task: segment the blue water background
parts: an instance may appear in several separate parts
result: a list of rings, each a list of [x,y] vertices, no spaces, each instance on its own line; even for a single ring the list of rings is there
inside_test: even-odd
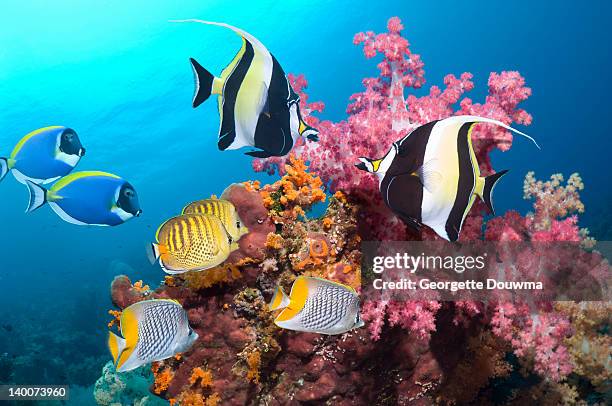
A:
[[[609,2],[483,1],[468,2],[290,1],[242,2],[220,1],[6,1],[0,4],[0,156],[7,156],[17,141],[29,131],[47,125],[67,125],[77,130],[88,152],[77,169],[106,170],[125,177],[137,188],[144,212],[142,217],[117,228],[81,228],[62,222],[47,206],[28,216],[23,212],[27,204],[27,190],[10,176],[0,184],[0,319],[15,326],[12,332],[0,331],[0,345],[6,345],[24,323],[34,330],[56,329],[53,334],[68,335],[83,331],[100,342],[89,351],[104,355],[109,285],[114,275],[121,272],[156,286],[164,276],[158,267],[149,266],[144,249],[160,221],[178,213],[186,202],[222,192],[229,183],[267,176],[251,173],[250,159],[239,152],[218,152],[216,145],[218,118],[215,101],[192,110],[193,78],[187,58],[194,57],[212,72],[219,72],[238,50],[241,41],[229,30],[196,24],[170,24],[168,19],[195,18],[229,22],[255,35],[275,54],[287,72],[303,73],[308,77],[310,99],[327,103],[322,119],[344,119],[349,95],[362,89],[361,78],[376,74],[375,61],[365,61],[359,48],[352,45],[353,34],[363,30],[384,31],[388,17],[400,15],[413,51],[420,54],[425,62],[427,85],[441,85],[445,73],[473,72],[476,88],[468,95],[476,102],[484,101],[489,71],[520,70],[534,94],[522,107],[534,115],[533,125],[521,128],[539,140],[543,150],[518,137],[509,153],[493,153],[494,168],[512,170],[496,189],[495,201],[500,212],[513,208],[526,212],[530,204],[522,200],[522,181],[526,171],[535,170],[539,178],[558,172],[580,172],[585,182],[586,225],[610,235],[601,225],[612,199],[609,176],[610,94],[609,18],[611,9]],[[48,357],[69,357],[78,350],[68,347],[64,354],[48,353]]]

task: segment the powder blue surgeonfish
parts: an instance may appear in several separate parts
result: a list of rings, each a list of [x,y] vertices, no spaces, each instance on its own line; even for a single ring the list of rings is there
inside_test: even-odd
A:
[[[258,149],[245,154],[260,158],[287,155],[291,150],[299,136],[303,136],[312,141],[318,140],[318,131],[305,123],[302,118],[299,105],[300,98],[291,86],[279,62],[257,38],[239,28],[223,23],[195,20],[181,20],[176,22],[194,22],[224,27],[233,31],[242,38],[242,46],[231,62],[222,72],[220,77],[216,77],[199,64],[194,58],[190,59],[196,80],[196,90],[193,102],[194,108],[200,105],[213,94],[217,94],[220,123],[218,146],[220,150],[233,150],[248,146]]]
[[[48,190],[30,181],[26,181],[30,194],[30,201],[26,213],[32,212],[47,203],[64,221],[78,225],[117,226],[142,213],[136,191],[130,183],[115,175],[103,172],[93,171],[73,173],[61,179]]]
[[[14,148],[9,158],[0,158],[0,181],[6,176],[8,172],[12,172],[17,181],[25,184],[26,180],[39,184],[44,184],[52,182],[70,173],[79,162],[85,151],[76,132],[72,129],[61,126],[50,126],[33,131],[22,138]]]

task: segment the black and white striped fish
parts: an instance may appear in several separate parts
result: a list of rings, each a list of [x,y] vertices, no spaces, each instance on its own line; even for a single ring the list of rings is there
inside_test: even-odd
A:
[[[359,298],[355,290],[348,286],[320,278],[300,276],[294,282],[288,297],[279,285],[269,305],[270,310],[283,309],[275,319],[275,324],[282,328],[296,331],[317,333],[330,335],[341,334],[364,325],[360,317]]]
[[[318,140],[318,131],[305,123],[301,116],[299,105],[299,95],[294,91],[277,59],[271,54],[261,42],[250,34],[236,27],[223,23],[191,19],[172,22],[194,22],[225,27],[237,33],[242,38],[242,46],[231,62],[222,72],[220,77],[216,77],[199,64],[195,59],[190,58],[196,81],[196,89],[193,101],[194,108],[200,105],[213,94],[219,95],[218,102],[220,125],[218,145],[220,150],[232,150],[247,146],[254,147],[258,150],[245,153],[251,156],[261,158],[273,156],[283,156],[289,153],[299,136],[304,136],[313,141]]]
[[[531,137],[497,120],[474,116],[456,116],[431,122],[417,128],[402,139],[394,143],[384,158],[379,159],[361,158],[356,167],[378,175],[382,198],[391,210],[415,231],[419,231],[422,224],[429,226],[441,237],[450,241],[456,241],[459,236],[463,223],[477,196],[483,200],[494,215],[492,195],[495,184],[507,171],[505,170],[486,177],[481,177],[479,167],[472,145],[471,133],[476,123],[485,123],[494,124],[524,136],[536,143]]]
[[[197,339],[198,335],[189,325],[186,312],[177,301],[165,299],[157,299],[138,302],[124,309],[121,314],[120,322],[122,338],[109,331],[108,345],[118,372],[130,371],[142,365],[172,357],[176,354],[188,350]]]

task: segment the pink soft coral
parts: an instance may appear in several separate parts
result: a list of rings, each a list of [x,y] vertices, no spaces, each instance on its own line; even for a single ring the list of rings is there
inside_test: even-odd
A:
[[[409,41],[401,35],[403,26],[399,18],[393,17],[388,21],[386,33],[362,32],[355,35],[353,42],[362,46],[365,58],[383,57],[378,64],[379,76],[363,80],[364,90],[351,96],[351,102],[347,108],[348,118],[340,122],[320,121],[310,113],[323,111],[324,103],[310,103],[305,91],[307,83],[303,76],[289,76],[293,86],[301,98],[301,108],[307,121],[320,130],[320,142],[314,143],[299,141],[294,149],[296,154],[310,163],[310,169],[318,174],[329,187],[331,192],[341,190],[362,205],[363,230],[372,230],[372,236],[381,239],[406,239],[405,227],[384,205],[378,194],[378,182],[373,176],[354,167],[360,156],[377,157],[384,155],[392,143],[418,126],[434,120],[460,114],[474,114],[497,119],[507,124],[514,123],[527,124],[531,123],[531,116],[517,106],[532,93],[518,72],[492,73],[489,78],[489,94],[483,104],[473,103],[471,99],[464,98],[464,93],[473,89],[472,74],[464,73],[459,76],[447,75],[444,79],[444,89],[432,85],[428,95],[420,97],[412,95],[405,98],[406,89],[418,89],[425,84],[423,63],[419,55],[412,52]],[[474,132],[475,146],[479,162],[486,175],[492,172],[488,154],[494,147],[505,151],[510,147],[512,140],[510,133],[496,126],[480,125]],[[254,161],[253,166],[257,171],[276,172],[284,173],[285,157]],[[457,112],[453,106],[460,102],[460,108]],[[481,210],[483,206],[477,205],[476,210]]]
[[[434,233],[425,229],[421,236],[407,235],[404,225],[384,206],[379,196],[377,179],[353,166],[359,156],[378,157],[384,155],[392,143],[421,124],[451,116],[467,114],[493,118],[509,125],[513,123],[529,125],[533,117],[518,106],[531,95],[531,89],[525,86],[525,80],[518,72],[508,71],[489,74],[488,93],[483,103],[475,103],[464,94],[473,89],[472,73],[444,76],[444,89],[433,85],[426,96],[405,95],[408,88],[418,89],[424,85],[424,65],[419,55],[412,52],[409,41],[400,34],[404,27],[398,17],[392,17],[387,24],[388,32],[377,34],[371,31],[356,33],[353,43],[362,46],[364,56],[368,59],[380,56],[378,77],[363,79],[364,91],[351,95],[347,119],[339,122],[321,121],[311,113],[323,111],[324,103],[310,103],[305,90],[308,84],[303,76],[288,76],[292,84],[301,97],[300,106],[307,122],[320,130],[320,141],[316,143],[298,141],[293,153],[309,162],[311,171],[317,173],[332,192],[340,190],[360,206],[360,231],[364,238],[393,240],[420,239],[437,239]],[[525,180],[525,197],[534,199],[535,213],[527,216],[511,211],[485,222],[482,203],[475,204],[465,221],[460,241],[487,240],[511,243],[563,241],[584,243],[586,233],[577,227],[577,217],[570,215],[583,210],[578,193],[583,187],[579,177],[573,174],[565,187],[561,185],[562,178],[556,175],[548,182],[537,182],[531,173]],[[572,331],[567,317],[554,311],[550,301],[540,300],[534,303],[496,303],[485,306],[481,303],[467,301],[455,303],[455,325],[460,324],[478,316],[488,323],[493,332],[511,343],[517,355],[532,358],[537,372],[557,381],[573,370],[563,341]],[[435,317],[441,303],[436,301],[418,301],[398,302],[378,300],[364,302],[362,312],[372,339],[378,340],[387,324],[404,328],[425,341],[436,328]],[[513,139],[511,133],[497,126],[478,125],[472,134],[474,147],[483,175],[493,174],[489,153],[494,149],[505,151],[511,147]],[[556,254],[543,248],[538,252],[528,251],[508,252],[516,257],[515,271],[529,277],[542,267],[549,267],[552,274],[565,271],[554,258]],[[597,280],[610,268],[600,260],[594,260],[585,252],[578,268]],[[253,166],[257,171],[284,173],[285,157],[254,161]]]

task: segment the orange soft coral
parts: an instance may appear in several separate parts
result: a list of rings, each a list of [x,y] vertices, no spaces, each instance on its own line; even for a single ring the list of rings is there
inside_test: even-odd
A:
[[[304,259],[297,263],[294,268],[297,270],[301,270],[318,266],[322,264],[328,260],[330,251],[327,243],[325,239],[319,238],[309,238],[308,252],[308,256]]]
[[[220,396],[216,392],[207,397],[207,398],[202,394],[191,391],[186,391],[181,394],[178,400],[178,404],[182,406],[217,406],[221,400]]]
[[[121,329],[120,322],[121,313],[123,313],[121,311],[113,310],[109,310],[108,313],[114,317],[108,324],[108,328],[112,328],[114,324],[120,332]]]
[[[261,355],[259,351],[253,351],[247,355],[246,360],[248,367],[246,378],[250,381],[254,383],[259,383],[260,377]]]
[[[167,390],[174,376],[173,371],[169,368],[164,368],[160,373],[160,364],[156,362],[157,363],[153,363],[151,368],[155,378],[153,386],[153,392],[158,395]]]
[[[203,370],[201,367],[197,367],[192,370],[191,378],[190,376],[189,382],[193,385],[199,381],[202,388],[211,387],[213,383],[213,379],[211,371],[207,370]]]
[[[246,181],[248,182],[243,182],[243,184],[248,191],[256,191],[260,189],[261,185],[260,181]]]
[[[307,166],[303,161],[298,159],[293,156],[289,156],[289,162],[286,166],[286,174],[278,181],[271,185],[265,186],[260,192],[265,206],[270,212],[272,219],[278,224],[284,223],[296,220],[299,216],[304,216],[306,210],[316,203],[325,201],[326,197],[323,187],[323,183],[320,178],[307,172]]]
[[[267,235],[266,242],[266,247],[270,249],[273,249],[278,250],[282,248],[284,240],[282,236],[278,234],[274,233],[270,233]]]
[[[186,391],[181,394],[179,398],[179,404],[182,406],[205,406],[205,398],[201,394],[194,392],[190,391]]]
[[[219,395],[216,393],[214,393],[210,395],[206,400],[205,406],[217,406],[221,400]]]
[[[196,290],[208,288],[214,285],[222,283],[229,283],[241,278],[240,268],[257,262],[254,258],[246,257],[234,263],[228,263],[203,271],[191,271],[183,274],[183,277],[187,284],[190,288]]]
[[[141,279],[133,284],[133,289],[140,293],[146,293],[150,292],[150,290],[149,285],[145,285],[143,281]]]

